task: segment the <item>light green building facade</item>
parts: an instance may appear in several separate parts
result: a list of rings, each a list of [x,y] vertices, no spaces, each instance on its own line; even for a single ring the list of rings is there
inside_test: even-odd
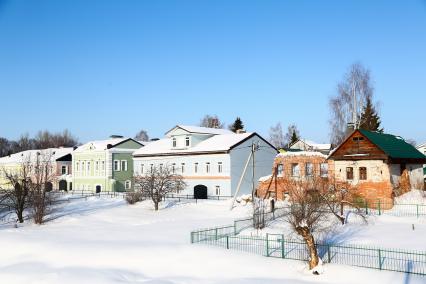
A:
[[[133,162],[132,155],[134,151],[142,147],[142,144],[130,138],[115,137],[107,140],[89,142],[79,147],[72,153],[73,187],[74,190],[80,190],[97,192],[112,191],[116,191],[121,192],[134,189],[132,180],[133,174]]]

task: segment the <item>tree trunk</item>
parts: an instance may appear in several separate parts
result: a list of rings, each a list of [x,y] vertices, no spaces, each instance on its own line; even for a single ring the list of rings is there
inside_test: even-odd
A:
[[[309,253],[310,257],[309,262],[309,269],[311,270],[316,267],[319,263],[319,258],[316,245],[314,239],[313,235],[312,235],[307,227],[300,227],[296,228],[297,233],[302,236],[308,248]]]
[[[154,201],[155,211],[158,211],[159,207],[159,205],[158,201]]]
[[[19,223],[23,223],[24,222],[23,213],[22,211],[18,210],[17,215]]]

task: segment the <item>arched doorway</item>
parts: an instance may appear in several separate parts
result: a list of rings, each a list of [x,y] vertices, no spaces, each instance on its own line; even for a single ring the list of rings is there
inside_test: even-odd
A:
[[[101,185],[96,185],[96,193],[100,193],[101,191]]]
[[[59,183],[59,190],[62,191],[67,191],[67,184],[66,180],[60,180]]]
[[[46,192],[49,192],[53,190],[53,184],[51,182],[47,182],[45,185],[45,188]]]
[[[194,199],[207,199],[208,195],[207,194],[207,187],[204,185],[198,185],[194,187]]]

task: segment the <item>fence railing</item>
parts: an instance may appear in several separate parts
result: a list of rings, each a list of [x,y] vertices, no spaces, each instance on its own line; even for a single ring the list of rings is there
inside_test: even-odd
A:
[[[332,263],[384,270],[408,273],[422,275],[426,275],[426,252],[422,251],[402,250],[353,245],[337,245],[322,243],[317,243],[317,248],[321,258],[324,263]],[[264,237],[241,236],[236,233],[237,230],[235,225],[199,230],[191,232],[191,243],[198,243],[216,246],[224,248],[252,253],[269,257],[307,261],[309,256],[306,245],[303,241],[286,239],[284,235],[278,234],[268,234]]]

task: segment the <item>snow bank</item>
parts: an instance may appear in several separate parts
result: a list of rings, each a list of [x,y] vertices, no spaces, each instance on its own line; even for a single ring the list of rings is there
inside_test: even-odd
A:
[[[395,198],[395,204],[421,204],[426,205],[426,192],[424,191],[412,189],[412,190],[400,196]]]

